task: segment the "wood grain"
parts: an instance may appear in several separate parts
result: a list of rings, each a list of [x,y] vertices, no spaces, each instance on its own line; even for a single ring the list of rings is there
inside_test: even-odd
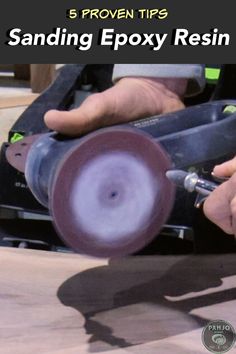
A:
[[[0,270],[0,352],[5,354],[52,353],[58,354],[87,353],[126,354],[130,353],[163,354],[207,353],[201,342],[202,327],[211,319],[221,318],[227,320],[236,327],[236,278],[235,255],[176,256],[130,257],[118,260],[97,259],[79,255],[17,249],[0,248],[1,265]]]
[[[26,95],[27,94],[22,95],[10,96],[12,95],[7,95],[0,97],[0,109],[5,108],[19,107],[23,106],[27,106],[31,104],[39,95],[37,94],[32,94],[34,93]]]

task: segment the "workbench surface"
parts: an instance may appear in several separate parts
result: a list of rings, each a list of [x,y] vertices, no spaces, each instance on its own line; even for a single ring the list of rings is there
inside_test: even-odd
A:
[[[7,354],[47,354],[51,353],[70,354],[96,353],[117,354],[134,354],[138,353],[151,354],[174,354],[209,353],[202,344],[201,338],[202,328],[212,319],[226,320],[236,327],[236,255],[172,256],[139,256],[113,260],[97,259],[79,255],[9,248],[0,248],[0,307],[1,311],[0,322],[0,353]],[[229,353],[236,353],[234,347]]]

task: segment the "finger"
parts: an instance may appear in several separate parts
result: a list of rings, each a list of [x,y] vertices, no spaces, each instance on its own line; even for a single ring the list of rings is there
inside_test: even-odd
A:
[[[109,113],[109,102],[104,102],[104,99],[99,99],[98,94],[94,94],[86,99],[79,108],[68,111],[63,111],[51,110],[46,113],[44,117],[45,123],[50,129],[55,130],[61,133],[71,135],[78,135],[84,133],[88,130],[92,130],[97,128],[99,126],[101,118]]]
[[[64,111],[60,112],[55,110],[47,112],[44,117],[46,125],[51,129],[69,135],[79,135],[101,127],[125,122],[161,113],[163,111],[173,111],[183,108],[183,105],[176,95],[167,95],[168,90],[163,91],[163,86],[153,80],[130,78],[126,78],[121,80],[113,87],[101,93],[91,95],[85,100],[79,108],[69,111]]]
[[[143,116],[148,108],[148,103],[145,99],[144,95],[141,96],[137,86],[134,94],[134,87],[130,87],[130,91],[127,93],[127,87],[122,87],[122,85],[117,84],[117,85],[108,90],[101,93],[91,95],[83,102],[79,108],[68,111],[61,111],[52,110],[46,113],[44,118],[46,124],[50,129],[58,131],[58,132],[70,135],[79,135],[96,129],[101,127],[125,122],[128,120],[130,121],[137,116]]]
[[[226,162],[221,164],[222,165],[216,165],[214,169],[213,168],[213,172],[216,176],[220,176],[231,177],[236,171],[236,157],[234,157],[234,158]]]
[[[234,232],[232,225],[231,211],[230,202],[231,201],[230,196],[230,182],[225,182],[213,191],[205,201],[203,206],[203,210],[208,219],[210,220],[218,226],[225,232],[229,234],[233,234]]]
[[[236,196],[234,196],[234,198],[232,200],[230,204],[231,212],[231,222],[232,226],[233,234],[236,235]]]

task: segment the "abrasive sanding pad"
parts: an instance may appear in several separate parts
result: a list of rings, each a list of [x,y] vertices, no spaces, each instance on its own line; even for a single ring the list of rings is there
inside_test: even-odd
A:
[[[98,257],[115,257],[133,253],[146,245],[156,236],[167,219],[172,209],[174,197],[174,185],[165,177],[165,172],[169,169],[171,164],[169,159],[158,143],[148,135],[136,129],[119,127],[112,127],[99,130],[82,138],[80,144],[65,154],[54,176],[49,198],[49,206],[55,227],[62,238],[71,248],[81,253],[85,253]]]

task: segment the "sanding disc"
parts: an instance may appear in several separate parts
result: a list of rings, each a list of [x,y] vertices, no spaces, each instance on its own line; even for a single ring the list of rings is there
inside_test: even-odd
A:
[[[24,137],[23,139],[19,141],[9,145],[9,146],[6,151],[6,157],[9,164],[21,172],[25,173],[25,166],[27,158],[28,153],[32,145],[42,134],[38,134],[36,135],[32,135]]]
[[[120,256],[133,253],[142,248],[156,236],[168,217],[173,206],[174,192],[174,185],[166,178],[165,173],[170,167],[170,161],[160,146],[147,134],[135,129],[119,127],[114,127],[100,130],[88,135],[82,139],[80,144],[66,155],[57,170],[51,190],[50,201],[50,208],[55,227],[67,245],[79,252],[99,257],[109,257]]]

